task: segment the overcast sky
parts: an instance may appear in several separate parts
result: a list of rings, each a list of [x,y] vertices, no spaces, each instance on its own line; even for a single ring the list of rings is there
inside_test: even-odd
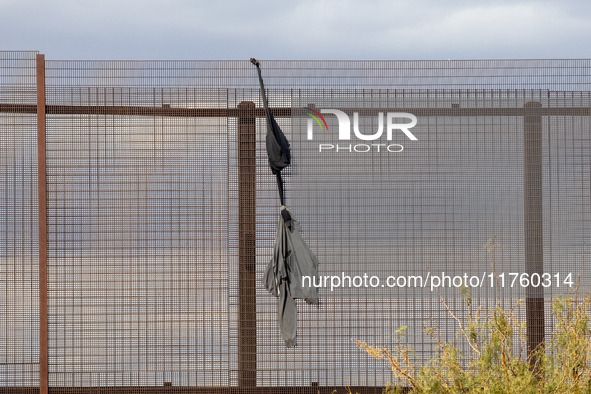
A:
[[[538,1],[427,0],[401,1],[297,0],[293,1],[239,0],[204,1],[200,0],[0,0],[0,50],[39,50],[48,60],[73,59],[196,59],[247,59],[253,56],[262,59],[457,59],[546,58],[589,58],[591,51],[591,2],[586,0]]]

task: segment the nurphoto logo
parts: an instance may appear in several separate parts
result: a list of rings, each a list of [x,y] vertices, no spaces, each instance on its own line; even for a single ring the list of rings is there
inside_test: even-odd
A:
[[[418,140],[410,129],[417,125],[417,119],[415,115],[409,113],[395,112],[387,112],[384,121],[384,112],[378,112],[378,130],[370,134],[365,134],[360,131],[359,124],[359,112],[353,112],[353,132],[356,139],[363,141],[375,141],[381,138],[384,132],[384,122],[386,124],[386,140],[391,142],[394,131],[399,131],[403,132],[409,140],[414,141]],[[304,106],[304,111],[309,117],[307,124],[307,140],[313,140],[314,132],[314,120],[318,125],[323,133],[329,131],[327,123],[322,114],[331,114],[336,116],[338,121],[338,136],[340,141],[352,140],[351,129],[351,119],[344,111],[333,109],[320,109],[320,112]],[[335,144],[323,143],[319,145],[319,152],[325,152],[329,151],[338,152],[362,153],[374,150],[379,151],[386,151],[394,153],[403,151],[403,146],[399,144],[372,143],[350,144]],[[400,118],[410,120],[410,122],[399,122]]]

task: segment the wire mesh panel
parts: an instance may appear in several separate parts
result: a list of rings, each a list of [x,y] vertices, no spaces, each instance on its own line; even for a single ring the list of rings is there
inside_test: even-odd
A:
[[[39,386],[39,365],[38,252],[37,189],[37,121],[35,110],[31,113],[28,109],[36,104],[36,85],[35,52],[0,52],[0,105],[3,109],[0,113],[0,389],[12,387],[30,387]]]
[[[507,307],[526,297],[516,315],[528,324],[526,352],[544,341],[553,330],[548,301],[577,287],[586,292],[590,285],[585,248],[591,228],[590,60],[518,60],[510,61],[261,61],[270,108],[291,144],[292,162],[283,172],[287,206],[298,220],[302,236],[319,259],[318,275],[301,282],[319,288],[320,303],[317,307],[297,300],[297,347],[287,348],[281,334],[277,299],[266,291],[262,280],[274,250],[280,207],[276,179],[269,168],[266,150],[267,127],[255,69],[248,61],[182,62],[46,62],[47,140],[49,385],[52,390],[99,386],[104,393],[144,391],[149,389],[238,392],[324,392],[350,385],[360,392],[376,392],[392,378],[389,371],[357,348],[354,339],[389,348],[399,338],[399,328],[407,325],[404,340],[413,346],[417,362],[424,363],[438,353],[423,329],[426,324],[439,323],[443,340],[456,341],[457,322],[466,312],[462,297],[467,289],[475,305],[492,306],[498,300]],[[35,86],[25,85],[2,97],[3,186],[5,191],[2,253],[4,341],[20,349],[13,330],[24,320],[11,317],[16,304],[8,295],[18,287],[8,276],[30,275],[31,303],[35,298],[34,266],[16,265],[36,241],[14,241],[12,227],[26,212],[15,208],[18,195],[10,182],[24,189],[29,178],[20,174],[35,154],[21,161],[17,131],[35,127],[35,115],[25,115],[3,104],[24,102]],[[7,345],[0,371],[16,385],[23,385],[14,349]]]
[[[47,146],[49,219],[49,380],[52,387],[102,386],[163,386],[166,382],[178,386],[228,386],[229,353],[228,348],[229,313],[228,308],[228,187],[227,118],[135,115],[132,107],[173,111],[178,108],[208,110],[226,108],[226,91],[215,87],[129,86],[126,79],[135,69],[120,70],[118,63],[101,64],[100,71],[115,72],[107,87],[92,80],[95,64],[84,64],[77,70],[79,78],[75,85],[64,87],[63,77],[75,71],[71,63],[50,62],[48,69],[48,105],[127,108],[120,114],[74,114],[63,109],[50,112],[47,119],[49,133]]]

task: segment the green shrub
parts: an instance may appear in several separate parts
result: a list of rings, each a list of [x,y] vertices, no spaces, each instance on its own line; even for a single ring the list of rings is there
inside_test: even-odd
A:
[[[485,310],[481,307],[475,308],[468,290],[464,287],[462,294],[466,310],[465,317],[459,319],[441,298],[442,303],[457,323],[457,339],[453,342],[443,340],[440,326],[436,320],[425,323],[424,332],[432,341],[436,357],[424,363],[416,357],[413,347],[405,343],[405,326],[398,329],[395,346],[391,349],[376,347],[357,340],[356,345],[375,359],[385,361],[392,372],[394,379],[383,391],[388,394],[407,392],[412,393],[591,393],[591,339],[589,311],[591,300],[589,296],[580,298],[576,293],[565,297],[557,297],[552,302],[552,314],[554,322],[553,334],[545,342],[545,346],[537,349],[528,356],[525,348],[525,325],[517,317],[517,311],[524,306],[522,300],[510,308],[503,308],[499,296],[493,308]],[[487,245],[494,262],[494,250],[497,245],[492,238]]]

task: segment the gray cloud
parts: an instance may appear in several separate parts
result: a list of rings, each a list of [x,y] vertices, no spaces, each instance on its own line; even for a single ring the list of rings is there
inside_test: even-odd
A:
[[[0,49],[36,49],[46,54],[48,59],[243,59],[254,56],[266,59],[412,59],[531,58],[579,58],[588,56],[591,6],[583,1],[566,1],[559,4],[551,1],[498,1],[494,2],[461,0],[446,2],[427,0],[410,2],[374,0],[365,2],[326,0],[305,0],[281,3],[265,0],[247,2],[233,1],[210,2],[181,0],[132,0],[89,2],[66,0],[47,2],[36,0],[0,0]]]

